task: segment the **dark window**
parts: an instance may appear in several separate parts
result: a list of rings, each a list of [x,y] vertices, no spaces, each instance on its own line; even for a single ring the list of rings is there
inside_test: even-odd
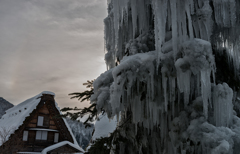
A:
[[[48,127],[50,122],[49,121],[49,117],[48,116],[44,116],[43,125],[44,126]]]

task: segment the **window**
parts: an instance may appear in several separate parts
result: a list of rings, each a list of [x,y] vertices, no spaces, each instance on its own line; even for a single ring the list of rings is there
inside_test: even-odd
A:
[[[47,140],[47,138],[48,132],[46,131],[37,131],[36,134],[36,140]]]
[[[38,126],[48,127],[49,125],[49,117],[47,116],[38,116],[38,120],[37,125]]]
[[[44,116],[43,125],[43,126],[47,126],[45,127],[49,126],[49,117],[48,116]]]
[[[38,119],[37,126],[43,126],[43,122],[44,118],[43,116],[38,116]]]
[[[59,138],[59,133],[55,133],[54,136],[54,143],[57,143]]]
[[[27,141],[28,139],[28,131],[24,131],[23,134],[23,141]]]

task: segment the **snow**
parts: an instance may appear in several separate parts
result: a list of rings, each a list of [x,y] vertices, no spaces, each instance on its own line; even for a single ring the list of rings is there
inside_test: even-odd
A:
[[[96,79],[93,83],[94,89],[94,93],[91,97],[91,101],[92,103],[96,103],[97,105],[96,107],[99,113],[101,113],[101,108],[109,109],[108,110],[109,115],[111,111],[111,107],[108,101],[109,101],[110,97],[110,93],[109,89],[113,81],[112,70],[111,68],[110,70],[106,71],[106,72],[101,74],[100,77]]]
[[[25,154],[41,154],[41,152],[18,152],[16,153]]]
[[[43,91],[42,94],[46,94],[50,95],[55,96],[55,93],[48,91]]]
[[[45,131],[49,131],[58,132],[58,130],[50,129],[36,128],[29,128],[29,130],[36,130]]]
[[[102,136],[102,138],[107,137],[115,130],[117,125],[117,120],[115,116],[113,119],[108,119],[107,115],[106,114],[101,116],[100,115],[99,120],[96,121],[95,125],[95,129],[94,133],[92,137],[92,141],[97,140],[95,139],[100,139]]]
[[[82,152],[84,152],[84,150],[77,145],[74,144],[68,141],[63,141],[61,142],[60,142],[56,144],[50,146],[42,150],[41,154],[46,154],[50,151],[63,146],[66,145],[68,145]]]
[[[216,127],[206,122],[205,123],[203,118],[199,118],[199,119],[192,120],[189,127],[188,126],[187,132],[190,136],[190,139],[195,142],[200,142],[204,143],[204,149],[203,151],[205,152],[204,150],[208,150],[210,154],[211,153],[232,153],[233,147],[233,142],[234,144],[233,137],[235,136],[235,132],[234,132],[230,129],[226,127]]]

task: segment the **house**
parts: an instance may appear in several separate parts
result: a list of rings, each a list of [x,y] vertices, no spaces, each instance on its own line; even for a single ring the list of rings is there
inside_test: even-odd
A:
[[[25,154],[57,154],[61,153],[68,154],[85,152],[81,147],[79,147],[69,126],[65,119],[61,117],[61,113],[54,99],[55,94],[51,92],[45,91],[21,103],[14,107],[7,110],[0,120],[0,154],[14,154],[18,153]]]

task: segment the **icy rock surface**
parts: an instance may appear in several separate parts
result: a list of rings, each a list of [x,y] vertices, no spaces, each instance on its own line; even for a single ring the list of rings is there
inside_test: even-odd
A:
[[[240,0],[186,0],[182,1],[176,0],[110,0],[108,4],[108,16],[104,19],[105,27],[105,46],[107,51],[105,58],[108,70],[97,78],[94,83],[94,93],[90,100],[96,103],[99,111],[103,108],[107,113],[109,118],[121,115],[121,119],[117,128],[119,132],[114,138],[112,151],[116,150],[120,153],[200,153],[240,153],[238,146],[240,142],[240,119],[234,113],[233,106],[235,99],[234,94],[237,92],[230,88],[227,83],[215,83],[215,74],[216,68],[215,63],[214,52],[222,53],[226,49],[228,62],[233,66],[236,75],[239,69],[240,9]],[[125,138],[124,142],[115,142],[119,138]]]

